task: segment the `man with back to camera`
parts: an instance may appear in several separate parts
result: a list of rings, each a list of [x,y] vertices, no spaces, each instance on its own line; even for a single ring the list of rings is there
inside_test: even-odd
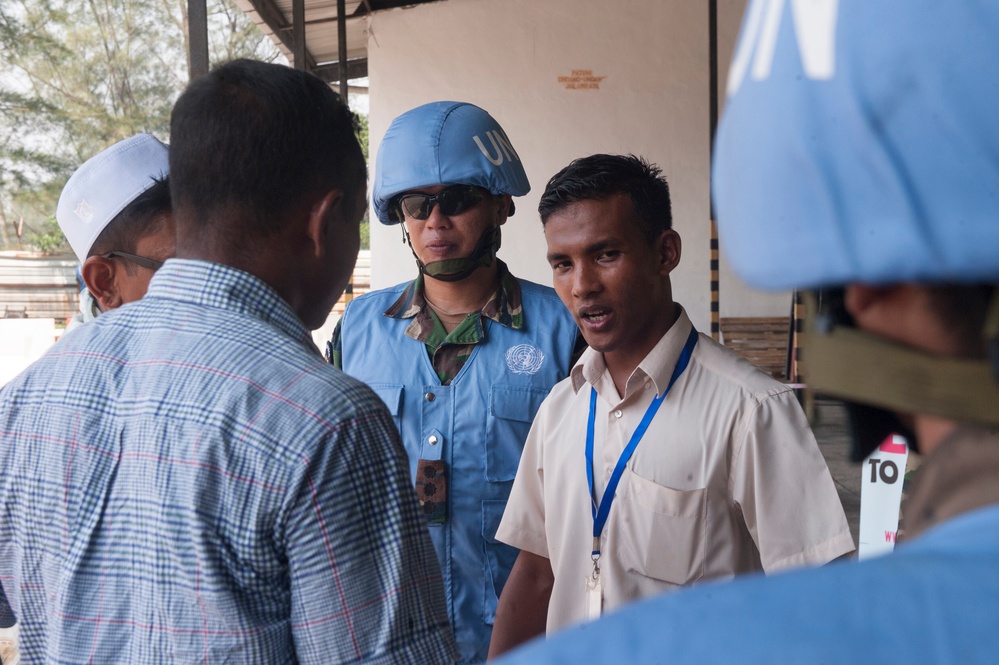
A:
[[[669,188],[658,168],[634,156],[594,155],[574,161],[550,179],[539,205],[556,291],[576,320],[589,346],[566,380],[555,386],[535,419],[497,538],[521,550],[499,605],[492,657],[538,634],[596,618],[631,601],[703,581],[755,571],[775,572],[797,566],[822,564],[854,551],[853,539],[829,471],[792,390],[694,329],[682,305],[673,301],[671,275],[681,259],[681,241],[672,224]]]
[[[379,146],[373,192],[374,213],[383,224],[399,224],[419,265],[416,280],[353,299],[336,329],[329,350],[330,361],[372,386],[394,415],[410,459],[410,470],[443,571],[449,613],[464,662],[482,662],[487,655],[496,603],[517,552],[494,539],[532,418],[551,387],[569,373],[579,332],[552,289],[514,277],[496,254],[500,244],[500,228],[514,211],[513,196],[524,196],[530,188],[520,159],[500,126],[486,111],[468,103],[434,101],[395,118]]]
[[[178,255],[156,273],[144,298],[79,328],[0,392],[0,468],[8,482],[0,486],[0,580],[22,625],[22,650],[27,661],[126,663],[171,662],[298,663],[447,663],[457,656],[444,608],[440,571],[414,499],[398,435],[382,402],[362,384],[325,364],[308,332],[322,323],[350,277],[359,244],[358,223],[364,208],[366,171],[352,115],[340,98],[315,76],[281,66],[242,60],[223,65],[191,83],[175,105],[171,119],[170,172]]]
[[[88,160],[75,171],[64,187],[57,206],[56,219],[81,263],[81,274],[86,287],[80,294],[80,311],[67,329],[93,319],[102,312],[139,299],[144,295],[152,275],[175,250],[175,236],[171,210],[168,176],[168,147],[149,134],[138,134],[107,148]]]
[[[822,289],[809,315],[810,330],[802,345],[810,388],[848,401],[856,462],[866,458],[890,433],[903,432],[923,459],[903,508],[906,537],[886,556],[767,579],[753,579],[695,589],[630,607],[607,619],[523,650],[503,663],[654,663],[666,658],[672,663],[880,662],[993,663],[999,650],[999,345],[999,226],[996,220],[999,146],[995,120],[999,80],[981,75],[983,65],[999,58],[999,6],[980,0],[945,5],[927,0],[874,3],[842,0],[829,13],[809,16],[808,30],[797,30],[786,3],[762,56],[758,28],[773,5],[759,1],[748,8],[729,83],[730,96],[716,142],[714,193],[721,237],[734,269],[751,285],[769,289]],[[747,75],[746,63],[761,57],[766,75]]]

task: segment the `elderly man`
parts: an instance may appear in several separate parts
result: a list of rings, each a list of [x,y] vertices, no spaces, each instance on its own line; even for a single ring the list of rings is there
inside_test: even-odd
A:
[[[55,217],[81,263],[81,274],[86,287],[81,293],[80,313],[73,320],[70,327],[91,320],[101,313],[141,298],[145,293],[152,275],[175,250],[175,236],[167,174],[169,170],[167,146],[149,134],[139,134],[113,145],[88,160],[76,170],[62,190]]]
[[[0,472],[0,580],[21,623],[23,653],[30,662],[449,663],[455,656],[436,559],[417,509],[397,433],[382,402],[362,384],[325,364],[308,332],[321,324],[346,284],[356,259],[365,195],[365,167],[352,116],[338,96],[316,77],[278,65],[236,60],[192,82],[173,108],[171,127],[170,172],[178,255],[156,273],[144,298],[81,327],[0,392]]]
[[[67,331],[93,319],[101,313],[141,298],[145,293],[152,275],[176,251],[167,174],[169,168],[167,147],[150,134],[139,134],[113,145],[87,161],[74,173],[64,188],[57,207],[57,221],[81,263],[81,274],[86,286],[80,293],[80,311],[68,324]],[[4,595],[0,589],[0,631],[14,626],[14,616]]]

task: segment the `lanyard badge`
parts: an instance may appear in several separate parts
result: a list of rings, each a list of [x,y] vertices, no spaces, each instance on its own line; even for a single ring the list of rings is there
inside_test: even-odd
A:
[[[692,328],[666,388],[661,396],[657,396],[653,399],[641,421],[619,458],[605,488],[599,503],[595,502],[593,484],[593,447],[597,393],[591,386],[591,391],[585,450],[587,482],[591,500],[591,513],[593,520],[592,545],[591,558],[593,562],[592,572],[584,578],[587,602],[586,619],[590,620],[598,618],[601,614],[602,602],[602,584],[599,563],[601,554],[600,539],[614,499],[617,487],[627,463],[632,456],[658,410],[675,382],[687,367],[698,338],[697,330]]]

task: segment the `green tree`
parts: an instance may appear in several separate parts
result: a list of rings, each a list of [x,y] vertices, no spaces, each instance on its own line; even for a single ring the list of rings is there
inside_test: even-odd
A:
[[[110,144],[142,131],[168,140],[170,109],[187,82],[188,58],[187,0],[0,0],[0,226],[3,230],[0,242],[9,247],[17,243],[13,229],[23,221],[24,237],[40,248],[53,248],[52,223],[57,198],[67,178],[78,165]],[[230,0],[208,0],[210,49],[212,63],[242,57],[273,61],[282,57],[274,46]]]
[[[363,151],[365,162],[370,164],[369,151],[369,118],[366,114],[356,113],[357,121],[356,132]],[[370,249],[370,224],[369,215],[367,209],[360,223],[360,235],[361,243],[360,248],[365,250]]]

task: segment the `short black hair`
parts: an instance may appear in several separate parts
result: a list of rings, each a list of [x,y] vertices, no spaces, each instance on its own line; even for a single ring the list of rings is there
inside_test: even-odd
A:
[[[135,253],[138,241],[146,236],[161,231],[166,220],[164,213],[171,213],[171,202],[169,176],[159,179],[154,179],[153,184],[131,202],[109,222],[98,236],[88,253],[88,257],[102,255],[114,251]],[[137,268],[130,262],[124,262],[126,273],[132,276]]]
[[[619,194],[626,194],[630,199],[639,218],[643,222],[641,232],[651,243],[664,231],[672,228],[671,202],[668,184],[659,167],[633,155],[596,154],[574,160],[550,179],[540,200],[538,209],[543,225],[550,215],[573,203],[586,200],[603,200]]]
[[[184,230],[196,233],[200,230],[226,231],[238,223],[240,232],[265,237],[279,229],[289,211],[307,195],[336,188],[353,193],[367,181],[363,154],[356,135],[356,118],[331,87],[314,75],[285,66],[243,59],[223,64],[190,84],[175,105],[171,115],[170,173],[174,207],[177,224],[198,224]]]

